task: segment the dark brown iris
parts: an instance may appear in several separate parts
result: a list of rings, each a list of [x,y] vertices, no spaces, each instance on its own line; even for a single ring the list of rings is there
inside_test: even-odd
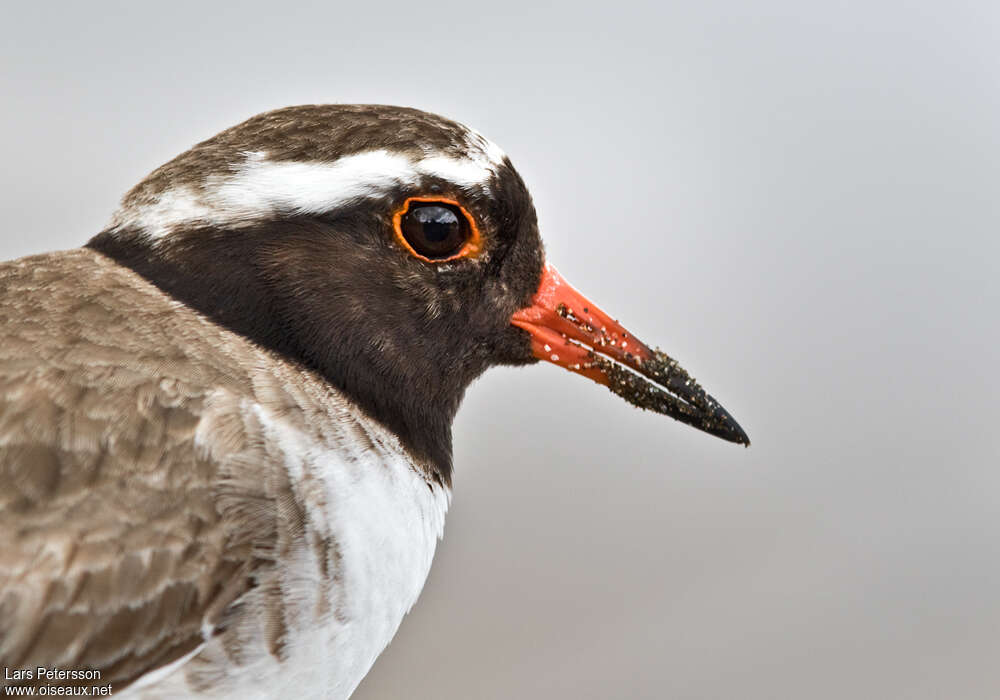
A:
[[[443,260],[457,255],[469,239],[471,234],[467,218],[459,208],[445,203],[423,203],[413,202],[400,220],[400,232],[415,252],[424,257],[433,260]]]

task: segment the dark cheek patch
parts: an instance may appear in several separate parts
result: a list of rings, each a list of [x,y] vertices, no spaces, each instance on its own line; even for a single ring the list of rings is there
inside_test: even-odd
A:
[[[541,245],[529,196],[517,174],[506,165],[490,184],[490,192],[464,192],[466,210],[479,217],[480,245],[468,258],[431,262],[417,259],[401,246],[392,227],[393,202],[403,203],[405,192],[387,201],[368,200],[325,216],[269,221],[235,230],[207,227],[178,231],[152,248],[139,230],[99,234],[88,245],[148,279],[165,292],[223,326],[325,378],[393,432],[419,463],[428,465],[436,481],[451,483],[451,424],[467,385],[492,364],[522,364],[534,361],[522,332],[510,325],[510,315],[537,290],[542,261]]]

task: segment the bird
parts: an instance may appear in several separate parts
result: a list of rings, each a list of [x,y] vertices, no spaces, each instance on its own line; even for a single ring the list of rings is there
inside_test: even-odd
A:
[[[403,106],[298,105],[259,114],[190,148],[155,170],[126,194],[107,226],[78,248],[0,262],[0,633],[4,686],[107,685],[116,696],[143,698],[348,698],[389,643],[423,588],[450,504],[453,473],[452,422],[468,385],[491,366],[549,362],[601,384],[623,399],[736,444],[750,445],[743,428],[672,357],[645,344],[568,283],[545,256],[532,197],[506,153],[475,130],[441,116]]]

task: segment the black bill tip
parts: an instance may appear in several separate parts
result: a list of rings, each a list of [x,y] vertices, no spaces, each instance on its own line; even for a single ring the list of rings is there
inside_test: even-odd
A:
[[[656,348],[649,358],[643,360],[638,369],[641,375],[626,368],[620,364],[595,355],[593,360],[607,376],[607,385],[611,391],[637,407],[663,414],[724,440],[749,447],[751,440],[735,419],[686,372],[677,362]]]

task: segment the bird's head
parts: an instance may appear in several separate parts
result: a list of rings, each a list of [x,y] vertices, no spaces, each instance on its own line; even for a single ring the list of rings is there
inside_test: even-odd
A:
[[[153,172],[125,196],[109,227],[88,244],[139,273],[168,293],[235,332],[323,376],[392,430],[435,478],[447,483],[451,474],[451,424],[467,385],[491,365],[549,361],[599,382],[636,405],[664,413],[727,440],[749,444],[734,420],[669,357],[647,347],[566,283],[545,260],[532,201],[524,183],[503,151],[474,131],[450,120],[413,109],[368,105],[319,105],[292,107],[258,115],[199,144]]]

